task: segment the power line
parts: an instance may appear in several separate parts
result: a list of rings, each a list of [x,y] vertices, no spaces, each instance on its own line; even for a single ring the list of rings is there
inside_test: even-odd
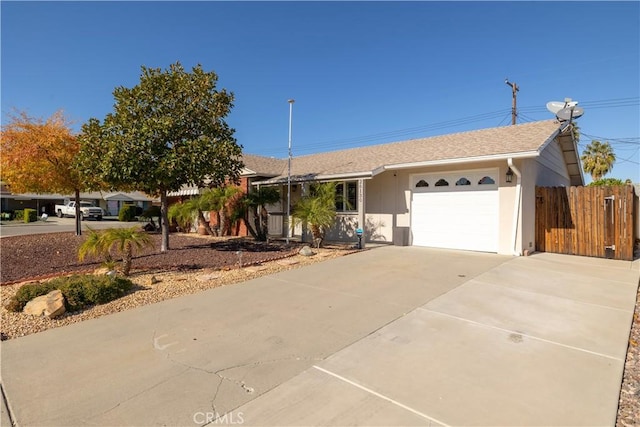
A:
[[[297,153],[310,153],[325,149],[333,149],[357,146],[362,143],[396,140],[410,135],[419,133],[423,135],[428,132],[461,126],[481,121],[501,119],[497,127],[502,125],[513,113],[513,109],[503,109],[495,111],[414,127],[395,130],[355,137],[320,141],[297,145],[296,149]],[[581,102],[581,105],[590,109],[626,107],[640,105],[640,97],[630,97],[626,98],[619,98]],[[547,107],[539,106],[520,107],[517,114],[521,122],[526,123],[539,120],[531,117],[527,114],[548,113]],[[635,145],[639,144],[640,138],[636,137],[624,138],[605,138],[582,133],[579,134],[588,138],[612,141],[612,143],[631,144]],[[283,153],[285,150],[277,149],[271,151],[272,155],[276,153]]]

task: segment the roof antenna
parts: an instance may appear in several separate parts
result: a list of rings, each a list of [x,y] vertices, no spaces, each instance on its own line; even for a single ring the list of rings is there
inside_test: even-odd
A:
[[[519,88],[515,82],[513,83],[509,82],[508,78],[505,78],[505,84],[509,85],[512,89],[512,125],[515,125],[516,123],[517,112],[516,105],[517,92],[519,91]]]

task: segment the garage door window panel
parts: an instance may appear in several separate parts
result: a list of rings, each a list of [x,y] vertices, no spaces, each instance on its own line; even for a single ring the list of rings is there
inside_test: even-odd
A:
[[[478,181],[478,185],[495,185],[495,180],[489,176],[485,176]]]

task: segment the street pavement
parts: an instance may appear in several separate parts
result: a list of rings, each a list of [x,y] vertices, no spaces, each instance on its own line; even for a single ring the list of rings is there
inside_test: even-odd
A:
[[[490,425],[613,425],[640,272],[638,263],[544,254],[515,258],[482,253],[388,246],[362,252],[337,259],[36,334],[1,343],[2,384],[13,419],[21,426],[78,425]]]
[[[30,223],[16,222],[5,222],[0,225],[0,237],[17,236],[36,234],[44,234],[56,232],[75,232],[75,218],[60,218],[53,216],[44,221],[40,221]],[[105,217],[103,221],[91,220],[86,220],[82,221],[82,230],[86,231],[88,227],[94,229],[103,229],[117,227],[130,227],[143,224],[139,222],[122,222],[118,221],[117,217]]]

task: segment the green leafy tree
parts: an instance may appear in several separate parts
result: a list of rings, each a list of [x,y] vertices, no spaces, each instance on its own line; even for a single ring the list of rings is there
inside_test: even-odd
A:
[[[317,247],[320,247],[324,239],[326,232],[334,223],[336,215],[336,184],[331,182],[316,185],[311,188],[310,194],[305,196],[298,202],[294,208],[292,216],[294,225],[301,223],[304,227],[310,227],[313,239]]]
[[[583,164],[583,170],[591,175],[593,181],[597,181],[612,170],[616,157],[612,148],[608,142],[602,143],[594,139],[590,144],[587,145],[581,157],[581,160]]]
[[[112,188],[133,188],[161,198],[162,253],[169,249],[168,205],[167,192],[179,190],[182,185],[219,186],[228,181],[236,181],[243,165],[241,161],[241,147],[233,137],[234,129],[230,128],[225,120],[233,105],[233,93],[216,89],[218,77],[214,72],[205,72],[199,64],[187,73],[179,62],[164,70],[143,66],[139,84],[133,88],[117,87],[113,93],[115,99],[114,112],[107,115],[102,122],[92,117],[84,126],[80,140],[82,149],[79,164],[84,171],[95,173]]]
[[[601,178],[601,179],[594,181],[589,184],[589,186],[618,186],[628,184],[620,179],[614,178]]]
[[[280,200],[280,192],[275,188],[262,186],[244,195],[237,205],[237,217],[242,218],[245,223],[250,234],[258,241],[266,241],[268,237],[268,214],[267,205],[275,203]],[[250,220],[250,213],[253,217],[253,226]]]

